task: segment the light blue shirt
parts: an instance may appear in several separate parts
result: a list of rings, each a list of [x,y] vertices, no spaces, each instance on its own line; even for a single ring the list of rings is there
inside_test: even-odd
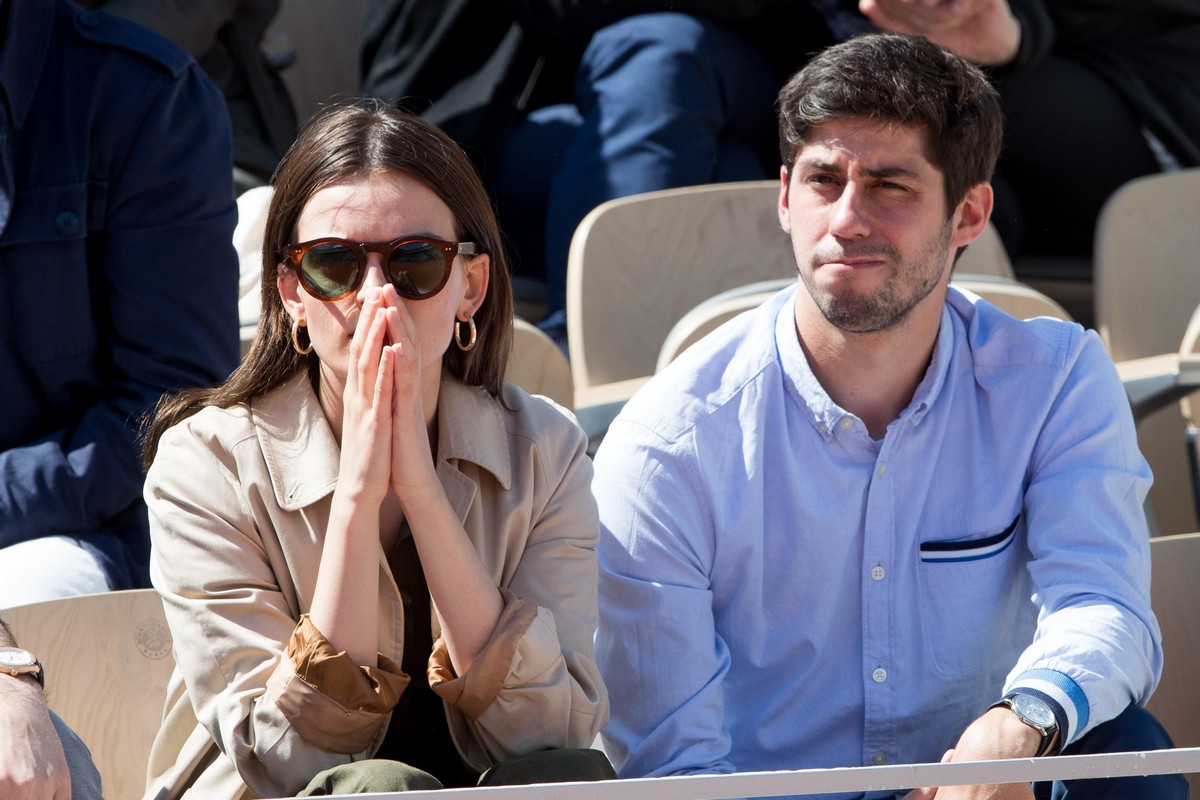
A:
[[[1151,693],[1162,667],[1160,634],[1149,603],[1149,547],[1142,504],[1152,479],[1139,450],[1128,402],[1111,361],[1094,333],[1051,319],[1018,322],[975,296],[951,288],[929,368],[911,402],[877,442],[860,420],[837,406],[816,381],[796,337],[793,287],[693,346],[638,393],[614,423],[597,455],[594,487],[602,522],[598,658],[613,704],[603,743],[623,777],[939,761],[969,723],[1004,694],[1018,688],[1051,701],[1068,743]]]

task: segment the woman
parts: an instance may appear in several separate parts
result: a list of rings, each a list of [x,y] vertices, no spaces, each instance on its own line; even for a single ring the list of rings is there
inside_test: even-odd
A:
[[[364,102],[328,110],[301,135],[278,168],[265,236],[262,317],[251,353],[224,386],[165,399],[147,435],[147,489],[153,541],[152,579],[165,601],[177,666],[152,758],[147,796],[221,798],[405,790],[488,782],[537,782],[610,777],[603,754],[584,750],[608,717],[607,696],[592,657],[598,526],[583,432],[561,410],[501,382],[511,337],[512,303],[500,235],[486,194],[463,151],[431,124],[380,103]]]

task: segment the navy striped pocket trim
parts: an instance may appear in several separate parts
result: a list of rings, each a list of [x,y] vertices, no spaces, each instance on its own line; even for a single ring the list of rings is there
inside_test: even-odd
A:
[[[930,541],[920,543],[920,557],[922,562],[929,563],[957,562],[978,560],[991,557],[1007,549],[1014,540],[1017,526],[1020,518],[1019,513],[1011,524],[1001,532],[981,539],[954,541]]]

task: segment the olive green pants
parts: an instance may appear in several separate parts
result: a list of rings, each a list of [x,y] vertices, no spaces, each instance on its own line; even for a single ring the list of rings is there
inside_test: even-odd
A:
[[[558,749],[538,752],[495,765],[480,777],[478,786],[518,785],[615,779],[616,774],[605,755],[601,751],[590,749]],[[433,775],[401,762],[381,759],[371,759],[338,766],[318,773],[299,796],[303,797],[349,794],[394,792],[441,789],[442,785]]]

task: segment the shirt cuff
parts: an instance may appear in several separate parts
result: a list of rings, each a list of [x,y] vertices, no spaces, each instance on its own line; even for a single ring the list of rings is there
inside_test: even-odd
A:
[[[504,589],[500,589],[505,607],[490,639],[474,660],[468,673],[460,677],[456,674],[451,663],[444,637],[438,638],[429,661],[428,677],[431,688],[445,701],[458,708],[467,716],[473,719],[480,717],[500,693],[511,671],[518,645],[537,617],[537,605],[515,596]]]
[[[287,664],[272,677],[271,690],[281,711],[302,738],[333,752],[357,753],[367,748],[378,732],[380,724],[394,708],[410,679],[397,664],[380,654],[377,667],[358,666],[342,651],[337,651],[304,613],[289,640],[286,653]]]
[[[1089,718],[1089,705],[1085,694],[1075,681],[1064,673],[1048,669],[1033,669],[1020,674],[1009,687],[1004,697],[1010,697],[1016,694],[1026,694],[1036,697],[1049,705],[1053,712],[1059,727],[1059,751],[1072,743],[1087,726]]]

